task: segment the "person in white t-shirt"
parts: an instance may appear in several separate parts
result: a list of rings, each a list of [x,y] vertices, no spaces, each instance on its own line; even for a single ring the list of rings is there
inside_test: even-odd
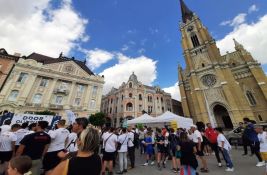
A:
[[[110,128],[109,131],[109,132],[104,133],[102,136],[103,143],[104,149],[103,156],[102,161],[103,159],[102,174],[105,173],[106,167],[108,167],[109,173],[109,174],[113,174],[113,162],[115,158],[115,154],[117,145],[118,137],[115,133],[114,135],[114,128]]]
[[[259,125],[254,125],[254,130],[255,128],[256,133],[258,133],[258,137],[260,144],[260,150],[261,158],[264,159],[262,160],[266,162],[267,160],[267,132],[263,130],[263,126]],[[267,175],[267,163],[266,165],[266,175]]]
[[[11,125],[10,127],[11,121],[12,120],[5,120],[3,125],[1,126],[0,127],[0,133],[3,133],[7,131],[11,131]]]
[[[218,146],[219,147],[221,152],[222,152],[224,159],[225,159],[227,168],[226,171],[232,171],[230,172],[234,171],[233,164],[231,158],[229,154],[231,147],[230,143],[228,141],[223,134],[223,131],[221,127],[217,127],[219,128],[215,128],[215,130],[218,134],[217,140]]]
[[[132,170],[135,166],[135,151],[134,138],[135,132],[136,131],[132,130],[132,128],[128,128],[128,139],[129,137],[128,144],[128,154],[130,161],[131,168]]]
[[[191,135],[192,140],[195,144],[197,149],[197,153],[196,153],[198,156],[202,163],[202,167],[201,170],[200,168],[201,172],[207,173],[208,171],[207,163],[205,158],[204,155],[204,151],[203,153],[204,146],[202,145],[203,139],[201,133],[197,130],[197,126],[195,125],[191,125],[191,129],[190,129],[192,133],[192,137]]]
[[[128,144],[127,146],[128,139],[127,130],[128,129],[124,128],[123,127],[121,135],[118,136],[118,145],[121,145],[120,149],[118,149],[119,161],[120,171],[116,173],[118,174],[122,174],[127,172],[127,158]]]
[[[26,136],[29,132],[30,131],[26,129],[28,125],[28,123],[24,123],[20,126],[22,127],[19,127],[17,131],[13,133],[17,136],[17,140],[15,146],[15,147],[16,152],[20,144],[20,141],[24,138],[25,134]]]
[[[47,174],[51,173],[51,172],[60,162],[61,161],[57,154],[65,149],[65,145],[69,132],[68,130],[64,128],[66,121],[64,120],[59,120],[57,124],[58,129],[57,129],[53,131],[52,130],[48,132],[51,138],[51,142],[48,148],[47,152],[44,157],[43,162],[43,167],[46,173]]]
[[[0,134],[0,170],[4,171],[2,172],[0,172],[0,174],[6,171],[7,169],[8,163],[15,154],[15,143],[17,139],[16,135],[13,132],[9,131],[5,131]],[[12,126],[11,129],[12,131]]]

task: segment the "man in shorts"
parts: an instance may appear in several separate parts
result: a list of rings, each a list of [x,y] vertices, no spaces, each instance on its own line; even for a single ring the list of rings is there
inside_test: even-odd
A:
[[[47,174],[51,173],[54,168],[59,164],[61,160],[60,159],[58,156],[58,153],[64,150],[66,141],[69,134],[69,131],[63,127],[65,127],[66,120],[59,120],[57,124],[58,129],[57,129],[53,131],[51,130],[47,133],[49,134],[51,138],[51,142],[47,151],[47,152],[44,157],[43,162],[43,167],[46,173]]]
[[[202,168],[199,170],[204,173],[208,173],[207,163],[205,157],[204,158],[203,148],[204,148],[202,144],[203,140],[201,133],[197,130],[197,126],[195,125],[191,125],[192,139],[196,146],[197,150],[197,155],[201,161],[202,163]]]
[[[0,134],[0,174],[5,172],[7,169],[8,163],[12,157],[15,153],[15,143],[17,139],[16,135],[12,132],[7,130]],[[11,130],[14,129],[14,132],[18,124],[15,124],[15,126],[12,125]]]

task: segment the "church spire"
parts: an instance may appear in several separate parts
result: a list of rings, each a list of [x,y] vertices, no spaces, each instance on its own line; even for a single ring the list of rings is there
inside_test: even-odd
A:
[[[193,16],[193,12],[187,7],[183,0],[180,0],[181,9],[182,15],[182,19],[185,24],[187,19],[190,20],[191,20]]]

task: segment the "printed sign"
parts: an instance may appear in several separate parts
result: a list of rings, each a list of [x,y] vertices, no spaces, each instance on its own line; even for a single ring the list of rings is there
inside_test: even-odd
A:
[[[29,124],[38,122],[39,121],[47,121],[49,124],[50,125],[52,124],[53,116],[51,115],[42,115],[26,114],[15,114],[12,119],[11,124],[11,125],[14,124],[21,124],[26,122],[30,123]]]

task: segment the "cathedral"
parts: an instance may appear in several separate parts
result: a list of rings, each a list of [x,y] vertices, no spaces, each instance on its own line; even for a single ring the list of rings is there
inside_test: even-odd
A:
[[[187,66],[183,68],[179,65],[178,69],[179,85],[181,96],[182,107],[185,116],[193,118],[194,122],[201,121],[205,123],[209,122],[214,126],[219,126],[225,128],[232,128],[237,125],[245,116],[257,122],[265,122],[267,119],[267,81],[266,76],[261,66],[245,48],[237,40],[233,39],[235,46],[235,51],[231,53],[227,52],[225,55],[221,55],[215,41],[210,34],[208,30],[203,24],[197,15],[190,10],[186,5],[183,0],[180,1],[182,16],[182,20],[179,27],[182,35],[182,41],[183,55]]]

